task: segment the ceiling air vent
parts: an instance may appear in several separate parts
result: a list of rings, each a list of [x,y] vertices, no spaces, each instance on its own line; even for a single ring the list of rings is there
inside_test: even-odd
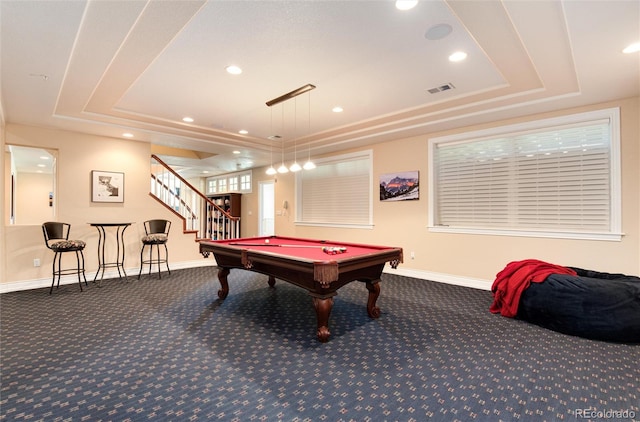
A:
[[[429,89],[428,90],[429,93],[434,94],[445,91],[453,89],[455,89],[455,86],[451,83],[447,83],[447,84],[437,87]]]

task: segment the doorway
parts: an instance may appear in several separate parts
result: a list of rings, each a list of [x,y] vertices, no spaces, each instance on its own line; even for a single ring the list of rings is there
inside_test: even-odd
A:
[[[273,179],[268,181],[263,181],[259,182],[259,236],[270,236],[275,235],[275,187]]]

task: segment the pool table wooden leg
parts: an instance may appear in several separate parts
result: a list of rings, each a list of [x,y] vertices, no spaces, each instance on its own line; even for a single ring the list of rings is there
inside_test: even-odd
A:
[[[270,275],[268,281],[268,285],[273,288],[275,285],[276,281],[275,277]]]
[[[229,287],[227,277],[230,272],[230,268],[220,268],[218,272],[218,278],[221,285],[220,291],[219,289],[218,292],[218,297],[222,300],[224,300],[227,296],[229,292]]]
[[[367,306],[367,310],[369,317],[374,318],[378,318],[380,315],[380,309],[376,305],[377,298],[379,297],[380,291],[380,286],[378,281],[373,282],[367,281],[365,285],[369,292]]]
[[[328,328],[328,322],[329,318],[333,305],[333,297],[323,298],[313,296],[313,303],[316,310],[317,322],[317,337],[320,342],[327,342],[330,336],[330,332]]]

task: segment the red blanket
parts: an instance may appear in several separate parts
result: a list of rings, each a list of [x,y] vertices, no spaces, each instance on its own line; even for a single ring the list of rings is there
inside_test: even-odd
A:
[[[494,301],[490,308],[490,312],[495,313],[499,313],[506,317],[515,317],[517,313],[520,299],[522,292],[528,288],[531,282],[542,282],[551,274],[560,274],[577,275],[575,271],[569,268],[533,259],[510,262],[503,270],[498,273],[492,287],[492,291],[494,295]]]

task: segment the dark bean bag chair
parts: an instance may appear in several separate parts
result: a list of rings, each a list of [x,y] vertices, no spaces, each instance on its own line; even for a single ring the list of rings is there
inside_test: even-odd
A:
[[[640,277],[597,272],[573,267],[578,275],[551,274],[543,282],[531,284],[521,295],[516,317],[558,332],[598,340],[626,343],[640,343]]]

